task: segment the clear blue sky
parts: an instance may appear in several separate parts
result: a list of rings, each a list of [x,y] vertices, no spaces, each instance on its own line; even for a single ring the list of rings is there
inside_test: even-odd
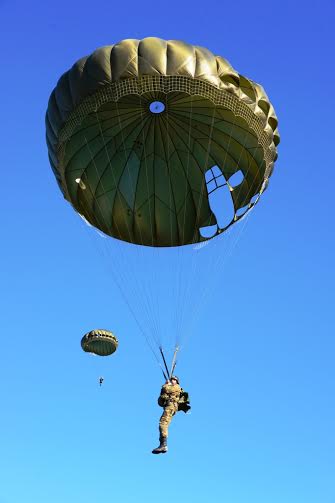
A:
[[[334,312],[334,77],[334,8],[331,1],[264,2],[184,1],[152,2],[63,1],[56,2],[0,0],[1,84],[1,199],[2,231],[1,262],[1,324],[0,503],[121,503],[136,502],[303,503],[335,503]],[[150,450],[157,445],[157,423],[160,411],[155,401],[162,381],[157,365],[83,225],[60,194],[46,157],[44,118],[48,98],[59,76],[78,59],[97,48],[127,38],[142,38],[146,36],[180,39],[206,47],[228,59],[239,72],[263,84],[278,113],[281,137],[278,162],[270,187],[252,214],[212,297],[210,314],[205,310],[182,354],[178,372],[192,396],[192,415],[178,415],[172,423],[169,454],[154,457]],[[114,329],[122,343],[114,358],[102,361],[80,352],[80,335],[97,326]],[[97,387],[97,377],[102,374],[107,378],[102,388]]]

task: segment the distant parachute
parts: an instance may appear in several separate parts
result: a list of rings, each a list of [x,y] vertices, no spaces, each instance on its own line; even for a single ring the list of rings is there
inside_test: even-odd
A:
[[[81,341],[82,349],[86,352],[92,353],[96,355],[103,356],[108,356],[112,354],[117,350],[118,346],[118,341],[114,334],[107,330],[99,329],[95,329],[85,334]]]
[[[161,247],[181,246],[206,240],[203,229],[212,228],[211,238],[223,232],[254,206],[267,186],[277,156],[276,147],[279,142],[276,113],[262,87],[251,80],[237,73],[226,60],[204,48],[177,41],[151,37],[140,40],[128,39],[114,45],[102,47],[89,56],[81,59],[61,77],[50,98],[46,117],[47,139],[50,161],[63,195],[88,222],[108,235],[134,244]],[[225,184],[229,188],[233,209],[233,219],[221,227],[209,204],[209,194]],[[242,176],[237,185],[230,183],[231,176],[239,172]]]

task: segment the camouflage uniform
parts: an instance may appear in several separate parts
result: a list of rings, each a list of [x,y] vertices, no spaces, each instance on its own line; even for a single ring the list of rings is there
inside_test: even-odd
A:
[[[174,415],[178,410],[178,403],[180,396],[181,392],[181,388],[178,383],[174,385],[170,384],[166,384],[162,387],[161,391],[160,398],[159,396],[160,403],[163,403],[164,410],[159,422],[159,426],[160,438],[167,439],[168,435],[168,427]]]

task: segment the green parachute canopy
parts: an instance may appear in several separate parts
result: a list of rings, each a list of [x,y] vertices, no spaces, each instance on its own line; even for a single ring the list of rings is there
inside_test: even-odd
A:
[[[86,352],[92,353],[96,355],[103,356],[108,356],[112,354],[117,350],[118,346],[118,341],[114,334],[108,330],[100,329],[95,329],[85,334],[81,341],[82,349]]]
[[[218,235],[244,216],[258,201],[272,173],[279,137],[275,112],[262,87],[251,80],[237,73],[227,61],[204,48],[177,41],[150,37],[142,40],[128,39],[114,45],[100,48],[87,57],[81,59],[61,77],[50,97],[46,118],[47,139],[50,162],[64,196],[88,222],[108,235],[134,244],[158,247],[181,246],[206,240],[201,230],[210,227],[215,229],[210,237]],[[209,193],[224,185],[228,185],[234,211],[231,221],[221,228],[209,204]],[[242,177],[237,185],[229,181],[238,171]]]

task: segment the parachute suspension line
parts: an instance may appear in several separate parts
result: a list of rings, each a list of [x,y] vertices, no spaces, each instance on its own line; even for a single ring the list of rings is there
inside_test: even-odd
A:
[[[145,291],[145,296],[148,300],[151,309],[150,310],[149,321],[152,325],[152,330],[153,336],[157,345],[160,345],[160,334],[159,319],[157,309],[155,306],[155,300],[157,304],[157,299],[153,292],[150,292],[150,288],[148,288],[147,282],[143,282],[142,286]],[[152,220],[151,201],[149,187],[148,164],[148,160],[146,148],[147,139],[144,135],[144,130],[143,133],[143,147],[147,190],[147,195],[149,207],[150,227],[152,231],[152,248],[154,251],[154,235],[156,231],[155,201],[155,197],[154,193],[152,194],[153,200],[153,217],[154,221]],[[155,159],[155,130],[152,126],[152,120],[156,120],[151,117],[151,124],[149,120],[148,130],[148,134],[151,132],[153,136],[153,159]],[[143,110],[142,95],[140,95],[140,107],[141,119],[143,123]],[[155,267],[151,267],[150,271],[153,277],[153,281],[158,280],[155,277]],[[155,190],[155,168],[153,165],[153,184]],[[142,258],[144,260],[145,250],[142,250]],[[153,128],[153,132],[149,130]],[[141,157],[143,159],[143,153]]]
[[[150,289],[146,290],[146,282],[143,282],[141,286],[145,292],[144,299],[148,299],[149,303],[151,300],[151,315],[147,316],[153,325],[153,332],[156,337],[156,343],[160,343],[159,330],[163,328],[159,326],[158,321],[155,316],[155,315],[159,313],[159,308],[158,297],[153,293],[155,292],[150,292]],[[144,154],[145,159],[146,171],[146,175],[148,195],[148,199],[150,199],[148,179],[148,171],[146,150],[146,142],[144,137]],[[157,279],[155,275],[156,270],[155,267],[150,269],[151,273],[153,277],[153,281],[157,283]],[[159,256],[160,250],[156,250],[153,246],[151,249],[153,253]],[[145,247],[138,247],[143,254],[148,249]],[[143,116],[142,111],[143,107],[141,105],[141,110],[142,122],[143,120]],[[144,136],[144,130],[142,135]],[[154,305],[156,302],[156,308]],[[151,212],[150,217],[151,219]],[[143,249],[146,248],[146,250]]]
[[[139,296],[141,297],[143,301],[149,299],[148,304],[150,300],[150,295],[144,290],[146,290],[145,285],[145,281],[141,286],[145,293],[143,296]],[[134,275],[128,283],[128,287],[134,283],[134,278],[135,280],[137,279],[137,275],[135,273]],[[152,320],[155,322],[155,320],[154,316],[152,312],[151,313],[147,312],[149,321]],[[121,285],[120,286],[120,281],[116,281],[117,285],[123,290],[122,285],[125,281],[121,281]],[[124,271],[128,271],[128,268],[120,267],[118,272]],[[157,324],[153,328],[153,334],[158,331]],[[142,250],[142,246],[136,246],[136,247],[140,254]],[[151,310],[151,307],[149,303],[149,307],[145,305],[144,307],[145,307],[147,311]],[[157,297],[152,295],[153,299],[157,301]],[[103,138],[103,132],[100,126],[100,130]],[[116,258],[118,255],[122,256],[122,254],[116,254]],[[118,244],[118,240],[112,240],[116,241],[116,244]],[[142,332],[147,332],[147,331],[142,329]],[[124,290],[123,292],[123,296],[125,299]],[[113,274],[115,279],[117,279],[114,274]],[[144,128],[143,130],[143,137],[144,135]],[[122,133],[122,128],[120,128],[120,129]],[[128,165],[126,169],[129,169]],[[112,174],[114,178],[114,173],[112,173]],[[157,342],[157,336],[156,338],[156,344]],[[133,310],[132,310],[134,315],[135,314]],[[123,140],[123,145],[124,143],[124,138]],[[147,169],[146,174],[148,177],[147,173]],[[120,116],[118,113],[118,117]],[[109,160],[110,162],[111,164],[111,160]],[[142,243],[143,241],[141,237]],[[114,260],[115,262],[115,258],[114,256]],[[122,276],[121,274],[118,275]],[[99,121],[99,116],[98,119]],[[143,123],[143,118],[142,121]],[[100,120],[99,123],[100,125]],[[129,301],[128,304],[129,306]]]
[[[143,281],[138,281],[137,286],[138,286],[137,291],[138,291],[137,298],[137,302],[142,301],[142,302],[147,319],[147,322],[151,325],[151,329],[147,330],[152,338],[156,346],[157,344],[157,329],[155,325],[154,312],[151,300],[146,287],[146,283]],[[146,150],[145,152],[146,141],[150,125],[147,120],[143,120],[142,104],[142,100],[139,94],[139,100],[140,106],[139,106],[141,117],[141,123],[145,124],[145,127],[142,128],[137,137],[138,138],[141,134],[143,141],[139,143],[144,146],[141,152],[140,164],[143,157],[143,150],[144,152],[144,158],[146,158]],[[140,238],[142,246],[137,246],[138,258],[137,264],[139,264],[144,261],[144,253],[142,250],[143,244],[143,240],[141,226],[139,226]],[[136,207],[135,209],[136,199],[134,199],[134,203],[133,212],[135,213]],[[136,272],[132,275],[138,280]],[[136,185],[134,186],[134,194],[135,192]],[[149,214],[150,212],[150,202],[149,204]],[[142,294],[140,293],[142,290]],[[135,179],[134,182],[135,185]]]
[[[177,275],[176,294],[178,310],[177,308],[174,313],[176,332],[176,341],[178,344],[182,333],[183,321],[186,313],[189,302],[190,295],[192,291],[192,279],[194,279],[197,262],[192,256],[190,261],[181,260],[186,257],[190,247],[188,246],[184,246],[187,251],[180,249],[183,247],[178,247],[176,252],[178,260],[177,263]],[[189,115],[189,130],[187,146],[188,157],[187,162],[185,178],[187,183],[190,162],[191,150],[190,146],[191,142],[191,126],[193,118],[193,95],[191,101],[191,112]],[[185,189],[184,198],[185,202],[184,215],[184,222],[185,222],[187,211],[187,203],[188,205],[187,194],[188,184],[185,182]],[[186,270],[188,273],[187,281],[182,282],[182,270],[184,275]],[[171,138],[169,134],[167,136],[167,144],[169,150]],[[201,197],[200,197],[196,213],[198,214],[201,200]],[[167,131],[169,132],[170,123],[167,120]],[[213,113],[212,122],[212,126],[214,121],[214,115]],[[183,240],[184,238],[184,225],[183,232]],[[168,159],[170,159],[170,155],[168,153]],[[204,184],[202,188],[204,190]],[[171,185],[170,188],[171,193]]]
[[[211,277],[211,282],[208,281],[204,283],[204,287],[199,297],[195,303],[196,307],[194,315],[190,321],[189,326],[189,334],[199,319],[200,315],[206,306],[209,300],[210,296],[211,289],[215,289],[216,284],[218,283],[221,276],[219,273],[223,271],[225,263],[231,255],[230,251],[234,248],[237,243],[237,241],[241,234],[240,234],[236,240],[233,246],[231,247],[232,237],[227,235],[223,237],[218,236],[216,239],[225,240],[227,243],[222,250],[218,243],[211,243],[208,245],[217,251],[211,255],[214,255],[214,260],[211,265],[211,270],[216,272]]]
[[[167,106],[165,115],[166,119],[166,133],[167,155],[165,152],[167,175],[169,182],[169,206],[171,209],[174,205],[175,211],[175,215],[174,217],[176,221],[178,236],[179,234],[178,215],[178,211],[174,194],[172,174],[173,172],[171,168],[171,145],[172,147],[173,153],[176,151],[170,133],[170,120],[169,116],[170,108],[171,107]],[[174,335],[175,340],[177,336],[176,329],[177,328],[176,321],[177,313],[180,308],[180,299],[178,293],[178,284],[173,284],[175,300],[174,310],[171,297],[170,300],[171,304],[170,307],[170,315],[173,320],[172,327],[175,332]],[[168,261],[167,262],[170,266],[170,278],[175,278],[176,272],[177,271],[172,269],[177,265],[174,260]],[[173,216],[171,213],[170,218],[170,243],[172,246],[173,240]],[[174,257],[176,249],[172,248],[171,253]],[[177,247],[177,255],[179,251],[179,247]],[[167,95],[165,95],[166,101],[167,99]],[[175,291],[177,286],[177,292]]]
[[[170,171],[169,167],[170,153],[169,122],[168,115],[169,113],[167,105],[164,109],[164,115],[160,118],[156,117],[151,119],[154,121],[155,127],[152,137],[152,144],[153,152],[148,152],[153,154],[153,163],[156,159],[156,146],[159,132],[162,138],[160,138],[164,152],[166,175],[168,175]],[[154,267],[150,268],[150,276],[151,283],[155,285],[158,289],[162,281],[158,274],[162,275],[164,272],[168,272],[170,266],[172,274],[173,272],[170,260],[163,261],[166,252],[165,248],[159,247],[151,247],[152,258],[154,259]],[[166,331],[166,325],[162,323],[161,314],[161,307],[160,296],[155,292],[155,288],[148,288],[148,296],[152,302],[153,310],[153,322],[155,323],[157,336],[157,345],[161,345]],[[172,207],[172,183],[170,180],[169,185],[169,206]],[[166,138],[162,132],[162,121],[165,122],[163,118],[167,118],[166,123]],[[172,245],[172,220],[170,217],[170,242]],[[165,314],[171,306],[167,303],[165,306]],[[146,163],[147,186],[148,188],[148,177],[147,160]],[[153,180],[155,184],[155,165],[153,171]],[[154,222],[156,231],[156,219]],[[148,198],[149,196],[149,188],[148,190]],[[167,155],[165,149],[167,149]],[[173,248],[171,250],[173,254]],[[166,95],[165,100],[166,103]]]
[[[178,312],[179,314],[179,324],[176,332],[177,338],[180,334],[183,326],[185,313],[185,305],[181,306],[180,300],[182,289],[181,275],[182,267],[182,262],[180,259],[179,264],[179,274],[178,291],[177,295],[178,299],[178,306],[183,307],[179,310],[175,310],[176,318],[178,318]],[[198,300],[198,302],[194,303],[193,310],[197,315],[201,311],[194,306],[201,304],[205,304],[205,298],[210,290],[209,285],[207,288],[203,289],[202,294]],[[227,253],[227,258],[229,258],[233,252],[234,249],[241,235],[243,230],[247,223],[247,219],[249,218],[249,215],[246,215],[245,221],[241,227],[237,237],[234,242],[230,248],[228,255]],[[198,262],[196,257],[197,253],[193,253],[191,264],[191,276],[194,277],[197,269]],[[190,282],[185,282],[184,292],[187,300],[189,296],[188,294],[192,293],[191,286]],[[222,253],[218,253],[215,268],[218,266],[222,258],[222,263],[226,258]],[[211,132],[208,145],[207,152],[207,159],[208,159],[210,147],[210,143],[212,138],[212,133],[214,116],[213,114],[212,121]],[[156,326],[154,326],[153,333],[155,336],[155,331],[158,335],[158,327],[152,315],[152,319],[149,313],[149,319],[151,318]],[[133,283],[136,278],[136,273],[128,282],[128,288]],[[133,309],[130,309],[136,322],[139,325],[138,321]],[[148,298],[150,299],[150,295],[144,295],[140,297],[144,300]],[[130,304],[126,298],[123,291],[122,293],[123,297],[126,301],[129,308]],[[154,313],[155,311],[148,300],[149,311],[151,308]],[[143,333],[147,340],[146,330],[141,329],[141,333]],[[190,150],[188,147],[188,163],[189,165],[190,154]],[[148,185],[148,176],[147,165],[146,167],[147,187]],[[137,250],[142,251],[142,246],[135,246]],[[211,240],[208,246],[212,246],[215,240]],[[195,319],[199,317],[198,316],[192,317],[193,325],[195,321]],[[127,268],[122,268],[122,267],[118,270],[123,271],[127,271]],[[182,256],[182,250],[179,250],[179,246],[177,252]],[[124,151],[126,155],[125,144],[123,138]],[[172,193],[171,184],[170,186],[170,199]],[[145,290],[145,283],[140,286]],[[95,198],[96,203],[100,206],[99,201]],[[169,148],[170,144],[169,137],[167,143]],[[121,288],[118,281],[116,281],[119,289]],[[206,183],[202,187],[202,191],[206,187]],[[121,126],[120,128],[121,133],[123,137],[123,132]],[[126,165],[126,168],[129,172],[129,165]],[[144,127],[142,130],[143,138],[144,136]],[[93,159],[92,160],[97,171],[96,165]],[[198,211],[200,204],[200,200],[199,198]],[[232,132],[229,139],[229,144],[232,134]],[[170,161],[170,156],[168,156],[168,161]],[[185,205],[187,205],[188,201],[185,201]],[[187,211],[185,209],[184,218]],[[157,297],[153,297],[157,302]],[[156,344],[158,340],[158,337],[156,337]],[[102,137],[104,137],[103,133],[101,130]],[[215,242],[214,247],[218,244]],[[191,123],[192,117],[191,115],[190,121]],[[103,183],[101,180],[101,184],[103,187]],[[119,113],[118,115],[119,120],[120,122]],[[216,238],[218,239],[221,237],[219,236]],[[129,224],[125,221],[126,225]],[[245,147],[245,141],[243,145]],[[148,198],[149,196],[149,190],[148,192]],[[171,229],[172,227],[172,221],[171,223]],[[225,236],[227,237],[228,232]],[[108,161],[111,163],[111,160]],[[239,164],[239,161],[236,163]],[[250,187],[248,192],[249,194]],[[142,236],[141,238],[143,243]],[[119,242],[115,240],[117,243]],[[141,113],[142,115],[142,108]],[[190,132],[189,137],[190,139]],[[227,149],[226,154],[227,156]],[[188,171],[188,164],[187,169]],[[155,250],[154,248],[151,249]],[[114,172],[113,175],[114,178]]]
[[[189,315],[189,318],[194,318],[194,314],[196,311],[196,302],[191,306],[192,290],[199,266],[199,261],[196,253],[191,253],[191,263],[189,267],[190,274],[190,278],[186,286],[184,296],[185,294],[185,306],[191,307]],[[213,128],[216,114],[216,104],[213,109],[210,126],[210,130],[204,165],[203,167],[200,167],[203,177],[209,162],[213,132]],[[204,192],[208,188],[204,180],[203,182],[196,210],[196,224],[199,224],[200,214]],[[180,315],[179,324],[179,334],[185,329],[185,321],[186,307]],[[190,148],[188,148],[188,166],[189,164]],[[192,113],[193,111],[193,99],[192,101]],[[179,345],[181,341],[177,341]],[[190,141],[190,134],[189,136],[189,143]],[[192,114],[191,119],[192,121]]]
[[[137,291],[139,292],[143,289],[143,295],[139,295],[137,301],[141,298],[146,312],[149,323],[151,322],[152,327],[151,331],[151,335],[157,344],[158,333],[158,329],[154,314],[155,313],[150,296],[149,292],[147,290],[145,282],[138,282],[138,286]],[[147,188],[149,205],[150,223],[151,221],[151,211],[149,194],[148,171],[147,165],[146,146],[146,142],[145,129],[147,129],[147,136],[150,129],[150,123],[149,123],[143,119],[143,110],[142,99],[141,94],[139,97],[140,105],[141,123],[145,125],[138,134],[142,134],[145,165],[145,170],[147,182]],[[138,258],[142,257],[142,262],[144,259],[144,251],[142,250],[142,246],[135,246],[138,253]],[[140,225],[139,229],[141,241],[143,245],[142,231]],[[141,161],[143,158],[143,153],[141,153]],[[137,279],[137,274],[132,275]],[[121,123],[120,128],[122,132]],[[135,193],[135,187],[133,187],[134,191]],[[133,211],[136,210],[134,206]],[[129,165],[128,167],[128,173],[129,171]],[[152,239],[152,245],[153,243],[153,237]],[[132,182],[135,183],[135,180]],[[151,227],[152,229],[152,222]],[[119,118],[119,112],[118,115]]]
[[[238,232],[236,228],[235,230],[237,235],[235,239],[232,243],[227,253],[225,258],[225,262],[229,260],[232,255],[234,250],[242,235],[246,227],[250,217],[251,209],[254,207],[250,207],[245,213],[239,220],[241,221],[240,228]],[[234,232],[234,230],[230,228],[225,234]],[[250,186],[246,196],[246,198],[248,197],[251,189],[251,186]],[[266,161],[264,159],[261,165],[262,167]],[[243,147],[245,147],[246,141],[246,137],[245,140],[243,144]],[[246,172],[246,174],[247,174],[249,170],[249,166]],[[242,188],[237,189],[240,191],[241,189]],[[240,157],[239,160],[240,162]]]
[[[169,207],[172,208],[172,200],[175,210],[175,217],[178,236],[180,232],[178,222],[178,211],[174,192],[173,185],[171,161],[171,146],[174,153],[176,150],[170,132],[170,123],[169,114],[170,110],[168,106],[166,108],[166,129],[167,151],[167,156],[165,152],[167,175],[169,182]],[[170,298],[171,303],[170,310],[170,315],[173,320],[172,325],[174,332],[174,341],[178,339],[177,322],[176,324],[178,310],[180,309],[181,304],[178,289],[178,282],[177,285],[177,290],[172,293],[175,302],[174,309],[172,309],[172,299]],[[176,273],[175,266],[176,268],[175,259],[170,261],[167,261],[170,266],[170,278],[175,278]],[[173,217],[171,214],[170,219],[170,243],[173,244],[173,223],[172,221]],[[178,246],[176,251],[173,247],[171,250],[173,257],[180,252],[180,247]],[[174,290],[176,290],[176,284],[174,284]],[[167,94],[166,99],[167,101]]]
[[[187,196],[188,188],[189,171],[191,150],[191,134],[193,114],[193,95],[191,95],[191,103],[189,117],[189,128],[187,148],[188,153],[187,158],[185,186],[184,198],[185,204],[183,220],[183,243],[185,238],[185,227],[187,210],[188,198]],[[175,320],[176,329],[176,349],[180,343],[183,328],[182,321],[188,306],[187,303],[187,287],[191,282],[192,275],[184,284],[183,304],[181,309],[175,309],[176,321]],[[183,262],[183,258],[185,255],[181,249],[178,249],[179,261],[178,296],[178,301],[177,306],[181,306],[182,284],[182,270],[187,271]],[[174,364],[176,355],[176,351],[175,350],[174,359]],[[187,253],[187,248],[184,252]]]
[[[237,229],[233,229],[226,231],[224,236],[218,236],[212,241],[221,240],[228,240],[228,235],[230,239],[222,253],[222,246],[220,247],[219,243],[211,243],[207,246],[212,246],[217,250],[215,254],[217,257],[211,268],[221,272],[223,271],[243,233],[249,217],[249,215],[245,218],[238,233]],[[211,286],[215,291],[215,288],[220,279],[221,274],[217,274],[211,284],[206,284],[202,293],[196,303],[197,309],[188,326],[186,336],[183,342],[183,348],[187,345],[192,334],[192,332],[198,321],[202,312],[205,308],[210,298]],[[233,241],[233,233],[237,233],[237,237]]]
[[[135,271],[134,271],[129,268],[129,264],[126,264],[125,270],[129,269],[130,279],[128,282],[128,286],[135,282],[138,285],[134,286],[133,297],[137,303],[141,301],[143,310],[146,314],[147,320],[152,326],[151,330],[147,331],[146,329],[142,329],[142,333],[146,334],[147,340],[150,334],[155,345],[157,345],[158,333],[157,325],[155,322],[154,311],[150,297],[150,296],[146,288],[146,283],[140,281]],[[148,126],[148,121],[143,120],[142,101],[139,95],[141,119],[141,123],[144,124],[139,133],[142,134],[144,155],[146,168],[147,186],[148,187],[147,163],[146,158],[146,142],[145,129],[149,130],[150,124]],[[116,102],[117,113],[124,151],[126,157],[126,148],[120,117],[118,102]],[[137,264],[141,262],[141,255],[143,260],[144,251],[142,251],[142,246],[134,245],[136,250],[137,258],[136,262]],[[143,237],[142,235],[141,226],[139,226],[140,239],[143,246]],[[127,167],[129,180],[132,180],[129,170],[129,165],[127,161]],[[123,253],[117,254],[122,259]],[[135,205],[133,208],[133,213],[135,210]],[[143,152],[140,157],[143,158]],[[136,183],[134,179],[132,184]],[[133,184],[134,192],[135,192],[135,188]],[[150,201],[149,203],[149,209],[150,207]]]
[[[235,229],[237,233],[235,240],[231,239],[228,247],[226,253],[216,253],[217,259],[215,262],[213,269],[223,270],[224,266],[231,256],[237,244],[241,237],[250,216],[250,208],[240,220],[244,220],[243,224],[240,227],[239,232]],[[210,287],[208,283],[196,305],[199,307],[195,311],[196,315],[192,319],[190,328],[194,326],[199,317],[201,311],[200,307],[201,303],[203,306],[207,303]],[[213,245],[214,246],[219,247],[219,242],[221,238],[227,240],[228,234],[234,233],[234,230],[230,228],[225,232],[223,236],[218,236],[214,239],[210,240],[209,246]],[[233,128],[235,126],[236,116],[234,116],[234,121],[229,138],[228,148],[231,141]],[[243,148],[245,148],[248,132],[245,133],[243,144]],[[235,163],[240,166],[241,155],[242,149],[238,159]],[[246,175],[248,174],[250,167],[250,163],[245,174]],[[252,187],[250,186],[246,196],[248,196]],[[226,152],[225,161],[227,155],[228,149],[226,147]],[[190,338],[190,332],[187,337]],[[263,159],[262,166],[265,162]],[[241,188],[238,189],[240,192]]]
[[[169,123],[169,106],[166,106],[166,109],[164,117],[166,118],[165,123],[165,129],[164,133],[166,133],[166,150],[164,147],[164,154],[166,163],[165,166],[167,179],[169,180],[169,208],[172,208],[173,190],[171,173],[170,164],[170,146]],[[170,244],[174,243],[173,242],[173,215],[170,214]],[[168,94],[165,94],[166,105],[168,105],[167,100],[168,102]],[[175,217],[177,220],[177,210]],[[167,374],[169,378],[169,373],[167,370]],[[165,339],[165,333],[164,335],[164,341]],[[170,314],[171,316],[171,309]],[[176,206],[175,209],[176,211]],[[177,225],[178,227],[178,222]],[[172,252],[173,254],[173,249]]]
[[[115,273],[113,267],[112,270],[114,280],[118,287],[118,288],[127,304],[141,332],[144,336],[151,350],[155,356],[158,362],[159,361],[157,356],[152,347],[147,335],[143,329],[137,318],[133,309],[132,308],[122,287],[122,282],[128,284],[128,286],[132,284],[132,281],[124,281],[128,278],[122,276],[121,271],[128,269],[123,267],[121,263],[119,268],[118,268],[121,279],[121,284]],[[114,173],[112,169],[112,166],[105,139],[99,118],[98,112],[96,111],[97,120],[99,125],[100,132],[104,145],[109,163],[109,166],[112,174],[115,187],[117,187]],[[99,181],[105,193],[105,190],[101,177],[99,177],[99,173],[93,156],[89,148],[88,143],[86,136],[85,135],[85,140],[89,151],[91,156],[91,160],[95,167]],[[124,151],[126,156],[124,137],[123,139],[123,131],[120,122],[120,116],[118,111],[119,126],[121,133]],[[129,228],[129,224],[124,216],[127,228],[130,236]],[[94,200],[100,208],[100,205],[96,197]],[[105,221],[105,224],[108,229],[109,223]],[[119,229],[116,223],[117,232],[119,233]],[[114,258],[119,256],[116,252]],[[101,214],[104,215],[104,214],[101,210]],[[136,279],[136,274],[133,279]],[[126,165],[128,164],[126,159]],[[118,244],[116,239],[115,242]],[[122,258],[122,253],[120,255]],[[145,296],[142,297],[145,299]],[[129,165],[128,168],[129,171]]]
[[[163,276],[164,271],[168,271],[170,264],[168,260],[164,262],[164,258],[166,253],[164,247],[154,247],[152,250],[153,260],[155,265],[151,270],[151,279],[152,283],[156,288],[151,289],[152,295],[152,299],[159,329],[158,345],[162,346],[166,330],[166,324],[162,322],[163,318],[163,314],[167,313],[170,306],[168,302],[164,305],[165,310],[162,314],[161,307],[161,295],[158,295],[158,291],[164,281]],[[169,154],[166,156],[166,148],[169,153],[169,138],[167,134],[165,138],[162,132],[164,117],[168,119],[169,109],[167,105],[167,95],[164,93],[164,106],[162,115],[158,114],[153,118],[154,124],[154,128],[152,144],[153,154],[153,183],[156,184],[156,177],[155,173],[160,171],[156,167],[155,162],[159,159],[155,157],[158,150],[157,144],[160,140],[164,155],[163,159],[164,165],[165,175],[168,179],[169,167]],[[156,212],[156,199],[154,196],[154,219],[155,231],[157,231]],[[172,243],[172,220],[170,214],[170,243]],[[169,206],[171,209],[171,186],[169,182]],[[168,128],[169,121],[167,119],[166,124],[166,128]],[[152,99],[158,97],[153,94]]]
[[[181,320],[182,320],[186,305],[185,301],[189,285],[187,281],[181,282],[181,274],[183,262],[181,258],[186,252],[180,249],[183,247],[179,247],[175,253],[177,256],[177,269],[172,272],[177,279],[176,286],[176,296],[178,309],[175,309],[175,320],[176,344],[180,338],[181,328]],[[188,161],[187,172],[186,174],[177,148],[174,143],[172,136],[169,131],[170,126],[174,133],[178,131],[167,121],[167,130],[168,150],[171,142],[176,154],[179,158],[180,164],[180,169],[184,171],[185,183],[185,200],[184,219],[185,219],[187,208],[187,197],[186,199],[188,184],[188,174],[190,154],[190,148],[187,148],[188,154]],[[188,147],[190,144],[190,132],[189,135]],[[192,120],[192,114],[190,114],[190,124]],[[170,162],[170,155],[168,151],[168,158]],[[183,141],[181,137],[179,141]],[[188,246],[185,247],[187,251]],[[189,266],[189,265],[188,263],[186,270]],[[168,110],[167,115],[168,117]],[[176,213],[177,215],[177,208]]]
[[[203,256],[214,246],[214,249],[218,247],[218,243],[220,241],[221,236],[217,236],[216,241],[214,245],[213,240],[208,240],[206,249],[202,250],[199,250],[199,253],[194,251],[192,255],[192,269],[194,275],[199,273],[199,262],[202,266],[203,269],[206,264],[206,275],[201,294],[194,303],[190,320],[187,324],[187,329],[190,333],[185,336],[185,341],[191,336],[190,330],[194,327],[195,323],[199,318],[212,286],[210,280],[212,276],[211,272],[216,270],[212,260],[213,257],[208,257],[204,264],[198,255]],[[212,117],[209,139],[206,156],[205,170],[209,164],[208,161],[210,156],[210,152],[213,134],[213,129],[216,112],[216,105],[215,105]],[[220,249],[216,256],[216,267],[219,263],[220,259],[224,258],[225,253]],[[202,191],[206,189],[207,191],[207,184],[204,183],[202,187]],[[229,143],[230,143],[233,127],[230,132]],[[192,292],[189,291],[189,300],[191,300]],[[199,199],[198,211],[200,208],[200,203],[201,199]],[[227,241],[227,236],[225,236],[225,245]],[[235,116],[234,122],[235,124],[236,117]],[[226,150],[226,156],[227,154],[227,149]],[[184,319],[183,322],[185,324]]]
[[[147,332],[143,329],[142,325],[139,321],[134,310],[125,293],[124,290],[121,285],[118,278],[117,278],[112,269],[113,278],[123,298],[139,329],[146,341],[149,348],[153,354],[158,364],[160,364],[159,359],[156,353],[153,348],[152,344],[149,337],[148,336]]]

